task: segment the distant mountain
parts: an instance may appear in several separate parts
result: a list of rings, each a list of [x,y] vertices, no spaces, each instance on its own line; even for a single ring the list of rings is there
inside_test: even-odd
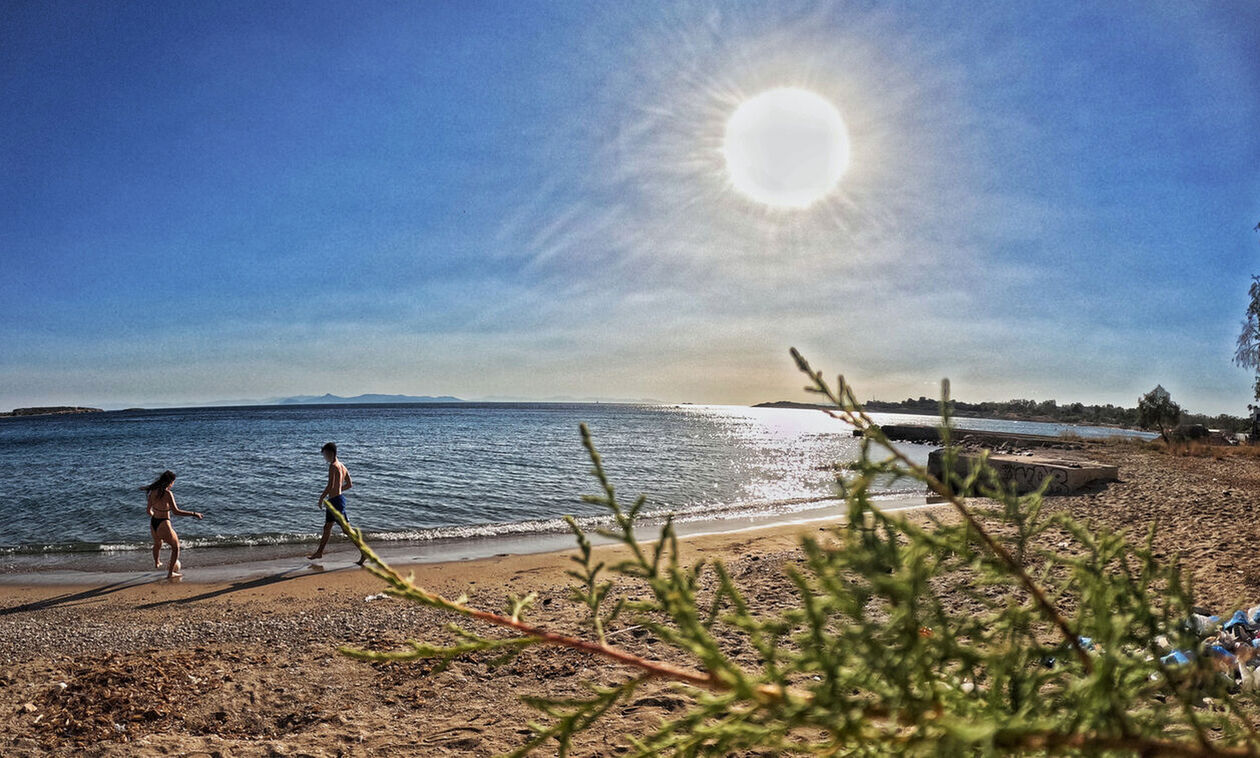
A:
[[[584,397],[561,395],[562,396],[537,397],[515,396],[487,396],[474,398],[473,402],[498,403],[556,403],[579,404],[596,404],[600,403],[615,404],[658,405],[667,405],[667,401],[649,398],[631,398],[592,396]]]
[[[276,400],[275,404],[360,404],[383,403],[454,403],[465,402],[459,398],[451,396],[419,396],[384,394],[364,394],[352,397],[343,397],[331,394],[327,394],[320,396],[311,396],[307,395],[287,397]]]

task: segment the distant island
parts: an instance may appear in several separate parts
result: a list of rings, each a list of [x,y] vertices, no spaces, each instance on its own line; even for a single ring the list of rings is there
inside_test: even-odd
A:
[[[1054,400],[1038,401],[1019,399],[1006,401],[989,401],[974,403],[951,400],[952,415],[960,417],[997,419],[1129,428],[1138,428],[1138,412],[1136,408],[1127,408],[1111,405],[1086,405],[1081,403],[1059,404]],[[884,401],[874,400],[863,402],[864,409],[870,412],[904,413],[939,416],[940,409],[939,400],[921,396],[917,399],[909,398],[903,401]],[[1250,429],[1250,420],[1225,414],[1214,416],[1182,412],[1181,424],[1200,424],[1206,427],[1232,432],[1243,432]],[[777,401],[758,404],[752,407],[783,408],[826,409],[834,406],[790,401]]]
[[[459,398],[451,396],[419,396],[384,394],[363,394],[352,397],[344,397],[331,394],[327,394],[319,396],[294,396],[280,399],[274,402],[281,405],[296,404],[363,404],[386,403],[460,403],[465,401]]]
[[[17,417],[90,413],[104,412],[102,409],[89,407],[65,406],[54,406],[50,407],[41,407],[19,408],[9,412],[0,412],[0,417]]]

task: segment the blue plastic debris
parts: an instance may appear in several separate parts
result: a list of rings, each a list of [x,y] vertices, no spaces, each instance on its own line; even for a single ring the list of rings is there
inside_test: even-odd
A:
[[[1252,626],[1247,617],[1246,612],[1240,610],[1235,612],[1229,620],[1222,626],[1226,630],[1230,630],[1240,626],[1246,628]]]
[[[1193,658],[1194,654],[1192,651],[1177,650],[1159,659],[1161,663],[1168,666],[1183,665],[1189,664]]]
[[[1232,662],[1236,661],[1236,656],[1226,648],[1215,643],[1208,648],[1208,652],[1227,661]]]

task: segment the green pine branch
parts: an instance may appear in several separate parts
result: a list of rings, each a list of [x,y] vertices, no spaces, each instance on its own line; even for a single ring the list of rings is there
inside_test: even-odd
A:
[[[508,631],[498,637],[451,626],[459,641],[446,646],[414,641],[397,652],[343,651],[366,660],[452,659],[463,655],[497,655],[537,645],[559,646],[625,666],[624,681],[578,698],[525,697],[543,719],[513,756],[549,747],[567,756],[575,739],[652,680],[672,685],[689,705],[650,733],[626,736],[633,755],[724,755],[740,749],[783,755],[1071,754],[1082,755],[1254,756],[1260,748],[1252,696],[1234,694],[1210,655],[1196,655],[1189,665],[1171,666],[1161,660],[1170,648],[1196,650],[1200,642],[1182,623],[1194,607],[1193,594],[1178,565],[1156,557],[1150,532],[1142,544],[1046,510],[1042,490],[1019,496],[982,456],[960,475],[953,465],[947,383],[942,385],[942,425],[947,473],[937,480],[884,437],[841,376],[832,387],[795,350],[792,354],[811,386],[835,407],[829,412],[861,431],[860,458],[838,478],[848,517],[824,539],[801,539],[802,563],[784,569],[795,598],[784,611],[757,609],[720,561],[682,563],[672,521],[666,520],[653,544],[640,541],[636,532],[647,499],[623,505],[585,425],[579,429],[599,491],[583,499],[606,509],[611,526],[598,531],[622,549],[625,558],[609,564],[574,519],[567,520],[576,542],[570,600],[584,610],[588,635],[548,629],[525,618],[537,596],[509,597],[503,614],[477,609],[464,598],[450,600],[417,585],[381,560],[337,511],[330,511],[368,558],[367,568],[386,583],[387,593]],[[882,512],[869,497],[876,484],[900,478],[918,480],[959,515],[956,524],[929,517],[925,526]],[[649,658],[609,643],[618,625],[648,629],[658,639]],[[733,637],[759,655],[758,666],[739,666],[722,640]]]

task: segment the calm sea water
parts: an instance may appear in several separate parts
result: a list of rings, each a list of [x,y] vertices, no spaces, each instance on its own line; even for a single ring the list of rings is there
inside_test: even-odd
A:
[[[149,537],[142,486],[168,467],[178,474],[174,492],[181,507],[205,512],[205,520],[176,519],[177,528],[187,544],[200,547],[278,544],[315,541],[324,518],[315,502],[327,475],[319,450],[323,442],[335,440],[356,484],[348,494],[350,519],[377,541],[416,541],[564,531],[564,513],[598,520],[603,511],[579,498],[597,490],[578,434],[578,422],[587,422],[619,492],[629,499],[646,493],[650,510],[687,520],[798,512],[817,507],[835,492],[833,463],[854,459],[858,446],[848,426],[818,411],[698,405],[470,404],[455,405],[293,406],[159,410],[0,420],[0,470],[5,478],[5,518],[0,521],[0,556],[147,549]],[[1069,426],[962,419],[964,427],[1058,435]],[[932,422],[931,418],[877,413],[877,421]],[[1076,434],[1102,436],[1115,430],[1071,427]],[[918,460],[926,460],[928,446],[905,447]]]

